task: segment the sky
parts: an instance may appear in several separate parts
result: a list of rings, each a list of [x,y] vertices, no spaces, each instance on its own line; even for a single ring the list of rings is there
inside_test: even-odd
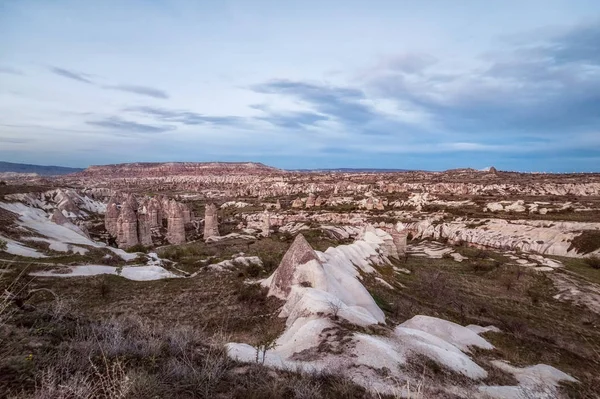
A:
[[[282,168],[389,168],[435,170],[469,167],[478,169],[493,166],[501,170],[561,172],[600,172],[600,0],[427,0],[423,1],[381,0],[187,0],[88,0],[0,0],[0,161],[83,167],[93,164],[174,161],[255,161]]]

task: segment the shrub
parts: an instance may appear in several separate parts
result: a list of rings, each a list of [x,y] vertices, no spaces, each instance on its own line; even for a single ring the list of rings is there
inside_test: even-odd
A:
[[[255,278],[259,276],[262,273],[263,269],[260,265],[253,263],[247,266],[245,270],[246,274],[250,277]]]
[[[574,249],[579,253],[583,254],[587,254],[596,250],[600,248],[600,231],[594,230],[585,230],[578,236],[573,239],[569,248],[569,250]]]
[[[584,260],[587,265],[595,269],[600,269],[600,256],[594,255],[591,256],[584,259]]]
[[[0,239],[0,251],[6,251],[7,247],[7,242],[3,240]]]
[[[140,244],[137,244],[125,250],[130,253],[135,253],[140,252],[144,253],[148,252],[148,248]]]
[[[265,301],[268,289],[263,287],[259,284],[246,284],[242,283],[238,289],[237,294],[238,300],[240,301],[252,303],[261,303]]]

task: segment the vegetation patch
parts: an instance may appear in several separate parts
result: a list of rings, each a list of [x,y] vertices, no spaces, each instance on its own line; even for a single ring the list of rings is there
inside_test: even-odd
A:
[[[583,254],[587,254],[592,252],[600,248],[600,230],[585,230],[578,236],[573,239],[568,250],[575,249],[577,253]]]

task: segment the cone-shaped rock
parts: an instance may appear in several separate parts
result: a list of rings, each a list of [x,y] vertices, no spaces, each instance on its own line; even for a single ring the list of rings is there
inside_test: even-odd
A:
[[[298,234],[296,238],[284,256],[278,267],[274,273],[270,285],[269,294],[281,298],[287,298],[290,292],[292,285],[303,283],[303,273],[299,273],[299,267],[312,261],[317,270],[313,270],[317,274],[323,274],[322,265],[316,253],[306,240],[302,234]]]

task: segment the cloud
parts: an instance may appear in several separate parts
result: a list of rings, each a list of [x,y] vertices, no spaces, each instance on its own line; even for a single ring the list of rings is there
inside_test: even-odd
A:
[[[130,85],[122,84],[118,85],[103,86],[103,88],[113,90],[117,90],[131,93],[146,96],[162,99],[168,99],[169,95],[165,91],[158,89],[144,86]]]
[[[383,68],[394,71],[400,71],[409,74],[419,73],[438,62],[437,58],[429,54],[421,53],[405,53],[389,57],[381,62],[380,68]]]
[[[517,141],[522,134],[539,135],[560,135],[599,129],[600,123],[600,58],[598,54],[600,34],[600,24],[576,26],[565,31],[530,40],[526,34],[521,38],[520,43],[533,43],[526,46],[514,44],[505,51],[489,55],[477,66],[459,71],[444,70],[444,65],[437,64],[417,77],[401,69],[390,72],[378,72],[369,78],[367,83],[378,95],[404,103],[409,103],[433,116],[437,124],[436,130],[459,134],[474,134],[491,139],[500,134],[506,139],[512,136]]]
[[[364,124],[378,117],[378,113],[367,105],[360,103],[367,99],[364,93],[360,89],[338,87],[287,80],[272,80],[264,83],[252,86],[252,90],[259,93],[287,95],[295,98],[305,103],[318,113],[336,119],[345,123]]]
[[[15,75],[24,75],[24,73],[20,70],[12,67],[4,66],[0,66],[0,73],[10,74]]]
[[[143,86],[127,84],[105,85],[101,85],[91,79],[91,75],[59,67],[50,67],[49,70],[55,74],[69,79],[99,87],[108,90],[115,90],[161,99],[168,99],[169,95],[165,91],[155,88]]]
[[[60,76],[77,81],[88,84],[94,85],[95,84],[90,78],[89,80],[89,75],[58,67],[50,67],[49,70],[53,73]]]
[[[116,117],[111,117],[103,119],[85,122],[89,125],[114,130],[121,132],[146,133],[160,133],[173,130],[176,128],[168,125],[159,126],[155,125],[144,124],[136,122],[124,120]]]
[[[124,111],[138,113],[153,117],[164,122],[174,122],[192,126],[197,125],[209,125],[233,127],[240,127],[246,124],[247,120],[246,118],[235,116],[209,116],[190,111],[173,110],[159,107],[141,106],[124,108]]]

